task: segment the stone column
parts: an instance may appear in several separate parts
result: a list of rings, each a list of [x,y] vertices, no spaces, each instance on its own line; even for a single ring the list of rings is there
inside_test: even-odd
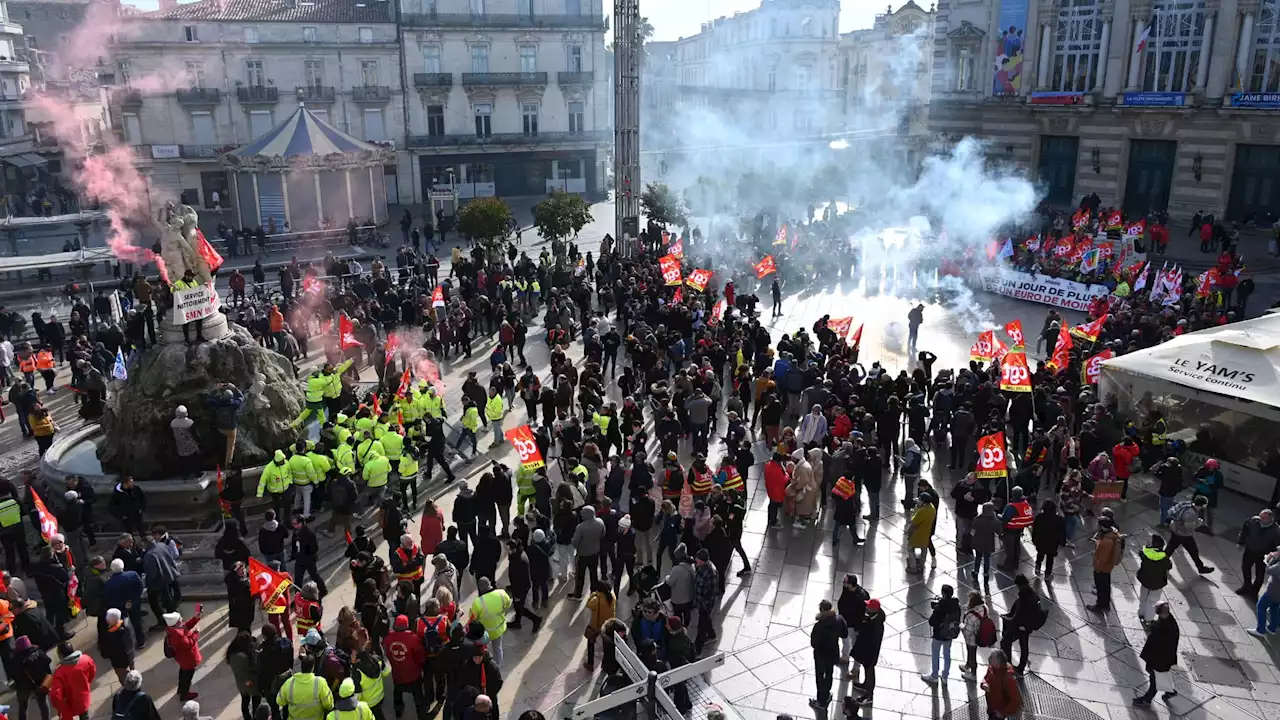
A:
[[[1205,94],[1206,99],[1220,100],[1223,96],[1230,79],[1230,73],[1234,57],[1235,40],[1238,0],[1220,0],[1219,10],[1216,15],[1223,22],[1215,22],[1215,33],[1212,44],[1212,55],[1209,60],[1209,71]]]
[[[1135,20],[1132,35],[1132,43],[1127,50],[1128,56],[1128,73],[1126,87],[1126,92],[1135,92],[1141,89],[1141,78],[1143,58],[1143,53],[1133,53],[1139,39],[1146,30],[1146,22],[1141,20]]]
[[[1026,23],[1024,30],[1023,49],[1024,60],[1023,67],[1023,79],[1020,85],[1020,94],[1026,96],[1032,92],[1042,89],[1037,85],[1032,85],[1029,74],[1032,69],[1036,68],[1038,77],[1038,63],[1033,65],[1034,60],[1043,55],[1043,36],[1033,37],[1031,31],[1041,25],[1039,17],[1039,3],[1032,0],[1028,0],[1028,11]]]
[[[1040,30],[1040,38],[1037,50],[1038,54],[1037,61],[1037,75],[1036,90],[1043,90],[1048,87],[1049,81],[1050,64],[1052,55],[1052,30],[1051,23],[1041,23]]]
[[[1102,46],[1101,53],[1108,54],[1107,75],[1103,84],[1105,97],[1113,97],[1119,93],[1125,85],[1128,56],[1132,46],[1125,46],[1131,31],[1130,0],[1116,0],[1111,18],[1110,46]]]
[[[1238,89],[1248,89],[1247,78],[1243,75],[1249,72],[1250,65],[1249,58],[1253,43],[1254,14],[1247,11],[1244,15],[1236,52],[1235,64],[1234,69],[1241,75],[1232,86]]]
[[[1106,73],[1109,63],[1109,53],[1105,50],[1110,46],[1111,30],[1111,20],[1106,20],[1103,24],[1101,32],[1101,48],[1104,50],[1099,53],[1098,66],[1096,76],[1096,86],[1091,89],[1095,92],[1102,92],[1105,97],[1105,83]]]
[[[1206,16],[1204,29],[1199,52],[1199,62],[1195,76],[1195,90],[1201,93],[1205,92],[1213,44],[1212,40],[1215,16],[1212,12]]]

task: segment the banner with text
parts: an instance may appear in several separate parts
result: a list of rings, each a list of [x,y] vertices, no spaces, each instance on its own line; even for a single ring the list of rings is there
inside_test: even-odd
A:
[[[185,325],[186,323],[211,317],[218,309],[218,297],[211,285],[200,285],[196,287],[173,291],[173,325]]]
[[[978,271],[983,289],[990,292],[1018,299],[1036,302],[1057,307],[1087,312],[1092,298],[1109,295],[1109,289],[1104,285],[1089,285],[1042,275],[1033,275],[1005,269],[984,268]]]

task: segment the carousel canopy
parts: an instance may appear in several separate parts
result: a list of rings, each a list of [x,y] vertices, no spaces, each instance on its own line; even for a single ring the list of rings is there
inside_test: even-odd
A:
[[[379,154],[380,148],[340,131],[318,118],[305,108],[301,107],[284,121],[251,142],[227,154],[241,158],[260,156],[288,158],[302,156],[316,156],[323,157],[335,154],[349,155],[363,153]]]

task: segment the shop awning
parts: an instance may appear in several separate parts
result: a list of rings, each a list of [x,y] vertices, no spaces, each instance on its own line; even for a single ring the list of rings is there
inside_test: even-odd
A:
[[[23,153],[3,158],[4,162],[21,169],[26,168],[41,167],[46,164],[45,159],[38,155],[33,153]]]

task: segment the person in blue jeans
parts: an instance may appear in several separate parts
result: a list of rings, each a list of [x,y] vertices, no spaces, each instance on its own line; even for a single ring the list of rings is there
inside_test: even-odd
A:
[[[1183,487],[1183,470],[1177,457],[1170,457],[1158,463],[1151,469],[1153,474],[1159,479],[1158,495],[1160,512],[1160,522],[1159,527],[1163,528],[1168,525],[1170,512],[1176,503],[1177,497]]]
[[[940,679],[945,680],[948,676],[951,663],[951,642],[959,636],[962,614],[960,605],[951,585],[945,583],[941,589],[941,596],[934,600],[929,621],[932,631],[932,645],[931,650],[932,660],[931,673],[921,676],[926,683],[935,683]]]
[[[1250,634],[1260,637],[1280,632],[1280,551],[1268,553],[1266,560],[1267,565],[1265,574],[1268,581],[1266,589],[1260,596],[1256,607],[1257,623],[1256,629],[1249,630]]]

